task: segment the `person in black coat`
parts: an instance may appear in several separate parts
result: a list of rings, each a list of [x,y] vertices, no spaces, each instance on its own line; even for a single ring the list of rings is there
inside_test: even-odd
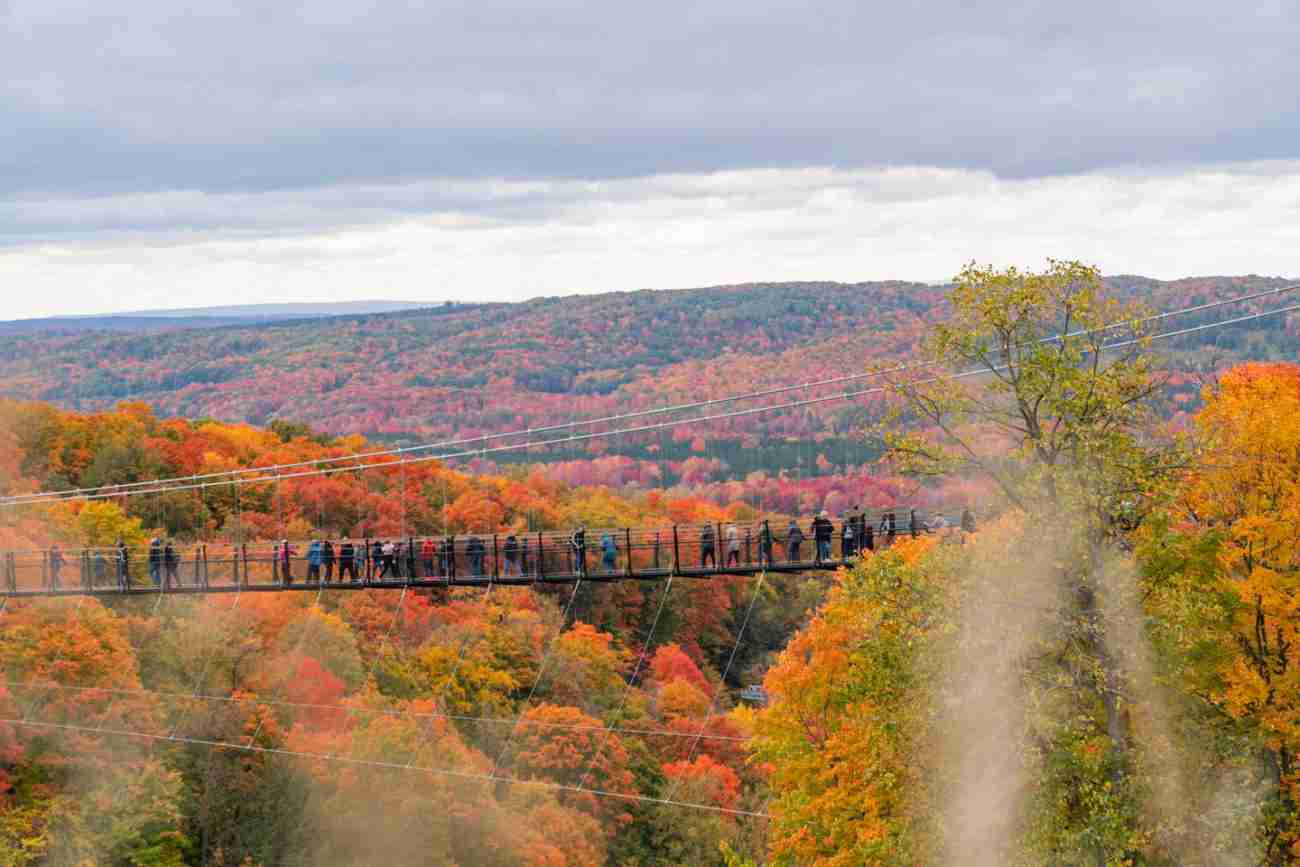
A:
[[[466,549],[467,556],[470,564],[471,574],[475,577],[481,577],[484,573],[485,544],[479,536],[471,536],[467,544]]]
[[[441,575],[448,578],[452,577],[454,573],[455,562],[454,537],[444,537],[440,544],[440,563]]]
[[[175,549],[172,541],[168,540],[165,544],[163,551],[163,560],[167,581],[169,587],[178,584],[179,557]]]
[[[715,532],[712,524],[705,524],[700,531],[700,567],[704,568],[706,562],[711,562],[715,569],[717,565],[715,550]]]
[[[345,575],[349,575],[352,582],[356,582],[358,578],[355,561],[355,549],[348,536],[343,536],[338,550],[339,570],[338,578],[341,583],[344,579]]]
[[[570,539],[571,553],[574,559],[575,570],[578,575],[586,575],[586,546],[585,527],[578,527],[572,534]]]
[[[148,564],[151,581],[154,586],[161,586],[162,582],[163,558],[161,541],[156,537],[150,540],[148,552]]]
[[[334,546],[331,540],[325,539],[322,544],[321,558],[324,569],[324,579],[327,583],[333,580],[334,568],[336,560],[336,554]]]
[[[833,536],[834,529],[827,512],[823,510],[813,521],[813,530],[816,552],[816,562],[820,563],[830,558],[831,541]]]
[[[115,547],[116,553],[117,580],[120,589],[125,591],[129,586],[130,581],[129,577],[130,557],[130,552],[123,539],[119,537],[116,541]]]
[[[503,547],[504,559],[504,574],[507,576],[514,575],[518,576],[522,574],[519,565],[519,543],[517,538],[514,534],[510,534],[505,538]]]

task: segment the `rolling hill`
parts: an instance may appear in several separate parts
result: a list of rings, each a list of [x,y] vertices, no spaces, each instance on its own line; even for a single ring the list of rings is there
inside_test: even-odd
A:
[[[469,304],[279,320],[284,310],[267,311],[269,319],[246,322],[184,320],[184,324],[160,330],[64,329],[10,322],[0,343],[0,394],[85,410],[109,407],[121,401],[144,401],[164,415],[265,423],[291,419],[328,434],[359,433],[382,438],[441,438],[541,425],[861,371],[872,362],[904,361],[945,307],[943,287],[904,282],[846,283],[756,283],[675,291],[642,291],[539,299],[513,304]],[[1210,355],[1196,350],[1211,342],[1218,362],[1250,358],[1296,358],[1298,318],[1277,318],[1187,338],[1168,346],[1173,367],[1202,365]],[[715,424],[711,437],[746,441],[834,437],[861,422],[861,407],[830,406],[811,411]],[[1171,309],[1285,284],[1280,278],[1212,277],[1165,282],[1121,275],[1111,285],[1157,309]],[[1220,310],[1174,320],[1180,327],[1231,315]],[[1266,300],[1231,309],[1233,313],[1266,308],[1275,301]],[[1189,376],[1184,387],[1193,400],[1198,385]]]

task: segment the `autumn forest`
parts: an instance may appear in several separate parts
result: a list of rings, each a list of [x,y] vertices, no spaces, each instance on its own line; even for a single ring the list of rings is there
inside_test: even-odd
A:
[[[314,589],[318,592],[7,597],[0,618],[0,865],[53,865],[583,865],[1287,865],[1300,859],[1300,315],[1263,315],[1291,299],[1283,294],[1167,320],[1155,315],[1285,286],[1261,277],[1154,282],[1054,260],[1038,271],[969,267],[948,284],[761,284],[672,293],[633,293],[142,333],[45,330],[4,335],[0,380],[0,551],[145,550],[155,537],[181,548],[327,538],[400,538],[808,520],[897,507],[950,518],[865,550],[839,570],[475,587]],[[870,371],[872,392],[845,400],[813,387],[760,398],[755,407],[826,396],[822,403],[698,422],[678,412],[671,427],[622,434],[606,417]],[[320,461],[439,440],[468,443],[462,455],[408,462],[386,454],[357,471],[246,476],[249,468]],[[487,436],[564,424],[588,439],[490,451]],[[76,488],[117,494],[23,503],[23,495]],[[141,482],[189,477],[228,481],[157,491]]]

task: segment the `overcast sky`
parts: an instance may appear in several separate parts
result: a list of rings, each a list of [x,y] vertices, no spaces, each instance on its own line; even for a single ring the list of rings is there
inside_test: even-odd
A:
[[[330,299],[514,299],[543,294],[781,279],[945,279],[967,260],[1036,264],[1048,255],[1087,259],[1107,270],[1163,277],[1229,273],[1300,274],[1300,14],[1293,0],[1068,3],[946,0],[909,4],[736,0],[584,3],[571,0],[224,2],[0,0],[0,282],[6,303],[0,318],[194,305]]]

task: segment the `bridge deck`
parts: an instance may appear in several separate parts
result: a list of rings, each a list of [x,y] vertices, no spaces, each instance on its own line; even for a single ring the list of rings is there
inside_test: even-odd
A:
[[[140,596],[250,592],[314,591],[324,586],[333,589],[474,587],[490,585],[570,584],[580,579],[593,582],[665,580],[671,575],[700,580],[715,576],[833,570],[851,561],[861,548],[890,544],[897,534],[889,513],[877,524],[853,521],[847,534],[844,521],[838,522],[819,559],[813,522],[789,522],[780,527],[768,522],[585,530],[585,538],[566,531],[484,534],[378,540],[368,538],[244,543],[181,543],[162,539],[145,546],[63,550],[56,546],[46,549],[0,552],[0,598],[55,596]]]
[[[544,584],[571,585],[581,577],[574,573],[539,576],[426,577],[394,580],[345,581],[333,580],[324,582],[296,580],[289,583],[253,582],[242,584],[227,583],[151,585],[133,585],[124,589],[116,585],[87,587],[78,586],[5,590],[0,595],[9,598],[66,597],[86,596],[107,597],[155,597],[159,595],[200,595],[248,592],[279,592],[333,590],[401,589],[429,589],[454,587],[525,586]],[[593,573],[581,576],[584,582],[607,583],[622,581],[665,581],[670,575],[699,580],[705,580],[724,575],[750,576],[762,573],[795,573],[813,571],[831,571],[852,563],[851,558],[824,561],[784,562],[778,561],[766,566],[755,564],[734,565],[724,568],[639,569],[610,573]]]

